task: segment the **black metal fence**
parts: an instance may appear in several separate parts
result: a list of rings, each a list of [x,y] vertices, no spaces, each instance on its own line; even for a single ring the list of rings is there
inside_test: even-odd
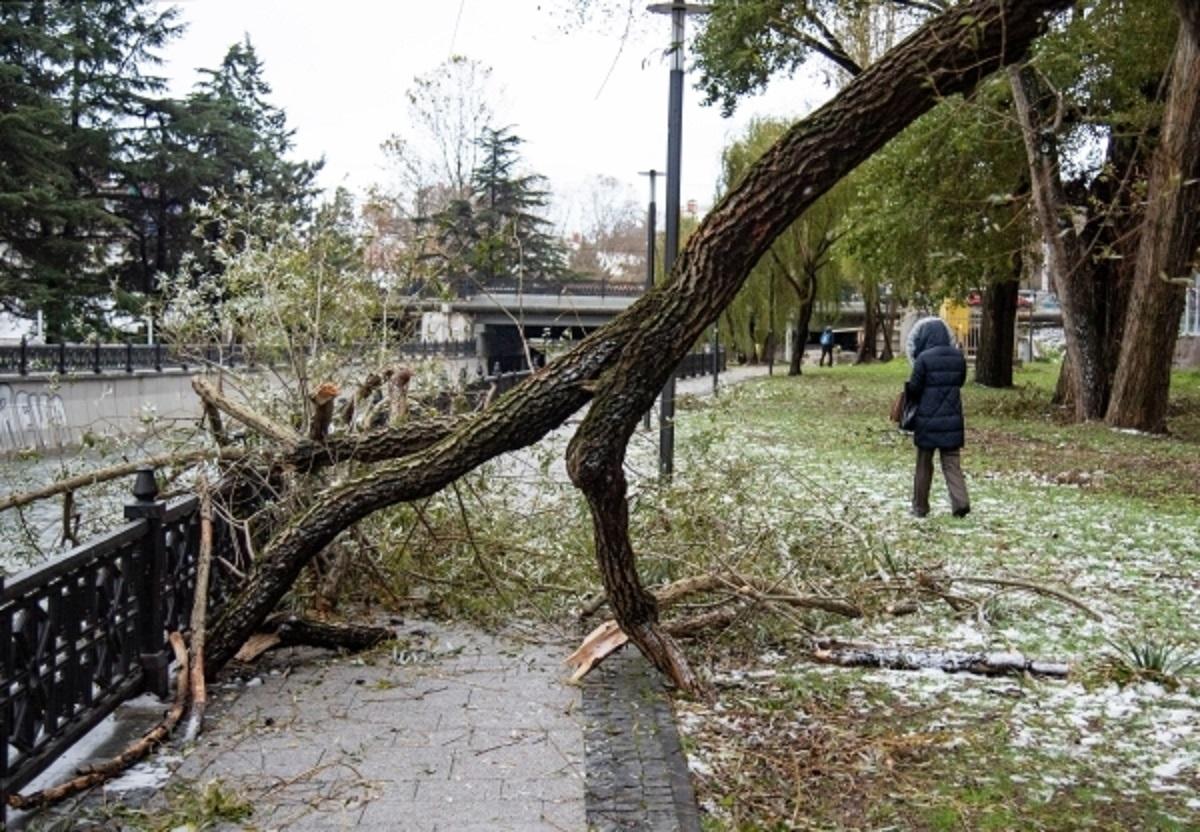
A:
[[[475,339],[463,339],[465,340],[429,341],[420,340],[407,342],[399,346],[398,351],[400,355],[423,358],[428,357],[452,358],[459,357],[472,357],[476,355],[477,347]]]
[[[719,372],[726,372],[726,351],[723,347],[715,353],[710,351],[706,352],[690,353],[683,358],[676,370],[676,377],[680,379],[709,375],[713,373],[715,366]]]
[[[642,282],[616,282],[604,280],[588,281],[559,282],[540,280],[496,280],[478,281],[468,279],[457,281],[453,286],[456,296],[463,298],[489,294],[511,294],[589,297],[638,297],[646,292]]]
[[[190,367],[207,365],[230,367],[280,364],[287,358],[285,349],[238,344],[232,345],[199,345],[169,346],[161,344],[33,344],[22,338],[19,344],[0,346],[0,375],[28,375],[34,373],[80,374],[129,373],[140,371],[186,370]],[[395,350],[401,355],[424,357],[468,357],[476,354],[475,340],[457,341],[416,341],[402,344]]]
[[[146,690],[165,698],[168,692],[168,632],[186,630],[194,595],[200,531],[199,498],[192,496],[170,502],[160,501],[152,469],[139,471],[133,491],[137,501],[126,507],[127,524],[37,568],[0,581],[0,730],[5,740],[0,755],[0,807],[124,701]],[[217,564],[245,565],[234,526],[214,517],[213,567],[209,603],[211,611],[219,610],[230,590],[234,575]]]

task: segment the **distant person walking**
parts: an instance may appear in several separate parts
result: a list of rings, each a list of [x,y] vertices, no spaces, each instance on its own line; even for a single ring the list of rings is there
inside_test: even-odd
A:
[[[923,517],[928,514],[934,451],[939,452],[941,468],[949,491],[952,513],[956,517],[965,517],[971,509],[960,460],[960,451],[964,444],[964,419],[960,390],[966,380],[966,363],[962,354],[953,344],[953,336],[948,326],[940,317],[929,317],[916,322],[908,335],[907,352],[913,371],[905,386],[907,401],[917,405],[914,429],[914,442],[917,452],[911,511],[914,516]]]
[[[834,334],[831,326],[826,326],[823,330],[820,336],[819,341],[821,348],[821,356],[819,362],[819,366],[824,366],[826,357],[828,357],[830,368],[834,365],[833,351],[834,345]]]

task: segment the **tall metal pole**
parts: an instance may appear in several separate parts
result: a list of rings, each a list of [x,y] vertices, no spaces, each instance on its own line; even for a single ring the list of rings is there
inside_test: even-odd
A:
[[[655,281],[656,242],[656,219],[657,215],[656,194],[656,179],[660,172],[655,169],[639,173],[649,177],[650,191],[647,220],[646,288],[647,292],[654,287]],[[645,429],[649,430],[651,426],[651,411],[647,410],[643,418],[643,425]]]
[[[671,48],[671,62],[668,109],[668,147],[665,220],[664,274],[670,276],[678,252],[680,219],[682,115],[684,69],[685,25],[688,13],[702,13],[710,10],[706,5],[678,1],[653,4],[647,8],[653,12],[670,12],[672,25]],[[665,482],[673,475],[675,394],[675,376],[673,370],[662,391],[660,411],[660,478]]]

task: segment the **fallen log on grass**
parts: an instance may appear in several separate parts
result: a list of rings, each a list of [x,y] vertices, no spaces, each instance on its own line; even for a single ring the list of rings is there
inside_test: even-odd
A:
[[[857,667],[902,670],[916,670],[935,669],[950,673],[967,673],[988,676],[1025,675],[1064,678],[1069,675],[1070,667],[1067,663],[1044,661],[1027,657],[1018,652],[974,652],[886,646],[831,640],[816,640],[809,655],[816,662],[844,667]]]

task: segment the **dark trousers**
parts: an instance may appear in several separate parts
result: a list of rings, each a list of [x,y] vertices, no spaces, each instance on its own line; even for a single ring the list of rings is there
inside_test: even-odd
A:
[[[956,514],[965,513],[969,508],[969,499],[964,476],[961,468],[960,449],[948,450],[938,450],[941,468],[949,493],[952,512]],[[917,453],[912,502],[912,513],[923,516],[929,513],[929,498],[933,474],[933,457],[936,450],[918,448]]]
[[[833,351],[833,346],[821,346],[822,351],[818,366],[824,366],[826,357],[829,357],[829,365],[831,368],[834,364]]]

